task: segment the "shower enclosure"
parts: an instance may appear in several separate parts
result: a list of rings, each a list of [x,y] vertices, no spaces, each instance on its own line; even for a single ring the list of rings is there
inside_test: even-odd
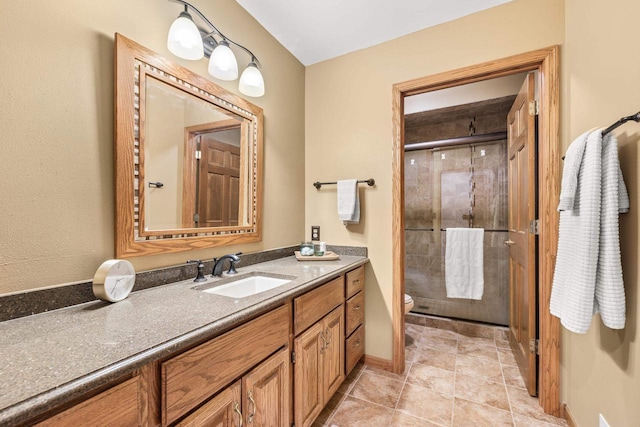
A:
[[[507,145],[502,132],[497,140],[476,143],[425,149],[407,148],[405,159],[405,291],[414,298],[415,305],[412,311],[425,314],[471,320],[503,325],[507,325],[509,320],[509,266],[508,249],[503,242],[508,239],[507,224],[508,204]],[[484,293],[481,300],[450,299],[446,298],[445,279],[445,259],[446,237],[445,230],[449,227],[463,227],[484,228]]]

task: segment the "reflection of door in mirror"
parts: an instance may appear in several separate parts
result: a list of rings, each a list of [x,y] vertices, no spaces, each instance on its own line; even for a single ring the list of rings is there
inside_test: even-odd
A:
[[[185,193],[183,199],[183,227],[191,228],[198,227],[214,227],[235,226],[239,224],[240,203],[241,145],[241,125],[235,120],[223,120],[223,121],[190,127],[186,129],[186,140],[184,178],[185,188],[190,188]],[[191,159],[196,158],[195,165]]]
[[[231,113],[168,84],[147,75],[145,88],[147,101],[145,115],[144,173],[145,193],[144,206],[145,230],[164,230],[201,227],[216,227],[246,225],[238,215],[244,211],[241,199],[243,182],[240,158],[243,147],[242,119],[238,119]],[[156,182],[163,183],[160,188],[148,184]]]

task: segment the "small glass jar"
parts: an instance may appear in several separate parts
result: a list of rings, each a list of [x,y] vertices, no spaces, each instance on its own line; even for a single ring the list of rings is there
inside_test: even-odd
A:
[[[318,242],[314,244],[314,255],[317,256],[324,256],[324,255],[326,251],[326,243],[324,242]]]
[[[313,256],[314,254],[314,246],[312,242],[302,242],[300,245],[300,254],[303,256]]]

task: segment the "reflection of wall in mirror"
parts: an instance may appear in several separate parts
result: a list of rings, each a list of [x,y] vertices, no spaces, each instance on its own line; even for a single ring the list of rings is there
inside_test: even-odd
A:
[[[228,119],[225,115],[214,109],[207,103],[180,90],[151,78],[147,78],[146,87],[146,99],[154,102],[145,102],[146,114],[145,121],[144,160],[145,180],[144,184],[145,200],[144,212],[145,218],[145,230],[177,229],[182,228],[183,165],[185,128],[194,125]],[[165,185],[161,188],[149,188],[148,182],[161,182]]]
[[[184,99],[176,94],[161,89],[153,79],[148,79],[147,89],[147,99],[154,102],[145,102],[146,112],[144,151],[145,156],[144,160],[145,180],[144,184],[145,200],[145,229],[169,229],[178,228],[181,223],[182,183],[182,168],[184,128]],[[161,188],[148,188],[148,182],[161,182],[165,185]]]

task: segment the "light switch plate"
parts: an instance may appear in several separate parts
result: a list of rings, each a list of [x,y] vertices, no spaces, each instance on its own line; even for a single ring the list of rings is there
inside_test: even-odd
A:
[[[314,241],[319,241],[320,239],[320,226],[311,226],[311,240]]]

